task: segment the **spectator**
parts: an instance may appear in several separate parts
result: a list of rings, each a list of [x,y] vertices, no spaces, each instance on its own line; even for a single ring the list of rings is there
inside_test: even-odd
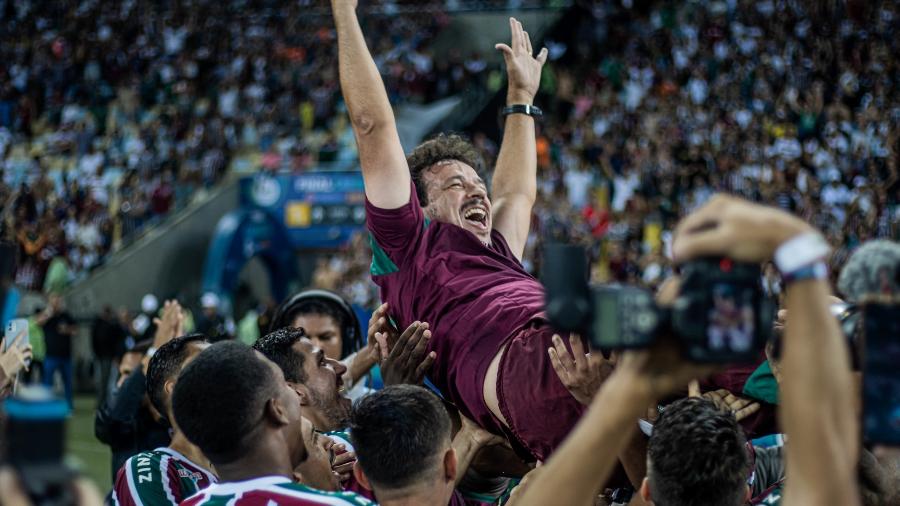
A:
[[[112,307],[107,304],[95,318],[91,330],[91,343],[99,374],[98,393],[98,405],[103,403],[112,386],[110,380],[115,358],[123,344],[126,337],[125,331],[122,327],[117,316],[113,311]]]
[[[231,339],[234,331],[234,322],[219,313],[219,297],[215,294],[210,292],[204,294],[201,298],[202,313],[197,323],[197,331],[208,336],[211,342],[216,342],[223,340]]]
[[[72,340],[77,331],[74,318],[66,311],[62,297],[58,295],[50,295],[47,308],[37,319],[37,323],[43,327],[46,345],[46,356],[44,360],[43,383],[52,389],[56,373],[59,372],[64,386],[65,397],[70,409],[74,408],[72,385]]]

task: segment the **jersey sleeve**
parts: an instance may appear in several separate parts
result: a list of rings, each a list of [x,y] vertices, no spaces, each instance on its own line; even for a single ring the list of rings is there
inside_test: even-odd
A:
[[[172,487],[177,488],[177,481],[173,481],[167,465],[159,455],[152,453],[140,453],[128,459],[118,472],[114,487],[115,504],[123,506],[149,506],[178,504],[180,498],[175,495]]]
[[[389,263],[395,270],[397,265],[403,265],[411,249],[410,245],[424,231],[425,223],[425,218],[418,199],[414,185],[410,182],[410,202],[396,209],[384,209],[374,206],[370,201],[366,200],[366,221],[370,236],[374,255],[372,273],[376,275],[390,272]]]

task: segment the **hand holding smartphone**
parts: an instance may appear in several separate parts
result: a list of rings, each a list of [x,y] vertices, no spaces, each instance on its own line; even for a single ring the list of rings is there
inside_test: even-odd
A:
[[[0,353],[6,353],[11,346],[16,346],[23,350],[30,345],[30,341],[28,329],[28,321],[23,318],[18,318],[9,321],[5,329],[2,349]],[[27,360],[26,367],[30,366],[30,359]]]

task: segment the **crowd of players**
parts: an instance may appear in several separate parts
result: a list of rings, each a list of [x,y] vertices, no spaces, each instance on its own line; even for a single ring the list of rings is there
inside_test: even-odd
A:
[[[825,504],[895,504],[900,498],[897,456],[888,452],[875,455],[858,444],[859,400],[845,339],[830,311],[825,258],[840,275],[839,291],[853,303],[863,294],[876,294],[896,305],[900,287],[900,256],[896,242],[865,245],[847,263],[848,251],[876,237],[896,237],[896,116],[891,93],[872,73],[898,74],[895,62],[878,56],[894,42],[873,35],[891,33],[898,20],[890,7],[864,10],[877,18],[860,38],[858,6],[801,13],[823,22],[805,27],[796,4],[711,5],[705,10],[660,8],[647,18],[632,19],[623,11],[598,7],[579,33],[586,40],[629,40],[617,51],[597,59],[592,44],[567,48],[580,61],[603,61],[583,74],[560,67],[541,83],[549,101],[548,122],[536,137],[536,165],[535,226],[496,221],[492,231],[487,193],[469,148],[443,136],[408,159],[413,172],[405,206],[391,206],[387,177],[394,154],[377,136],[392,136],[383,99],[356,80],[370,70],[355,20],[355,2],[332,0],[343,46],[341,82],[360,147],[374,252],[323,263],[315,276],[319,284],[351,289],[352,302],[365,303],[371,290],[355,276],[376,276],[386,299],[363,330],[346,298],[323,291],[303,292],[285,302],[265,323],[253,346],[183,332],[185,313],[176,301],[165,304],[150,341],[138,344],[122,357],[119,387],[97,412],[97,434],[114,449],[115,485],[108,500],[117,504],[413,504]],[[680,289],[667,261],[722,254],[739,261],[778,264],[781,310],[775,323],[778,339],[731,390],[716,383],[715,367],[685,363],[671,340],[609,358],[585,350],[581,339],[555,337],[547,350],[537,319],[511,336],[507,354],[552,365],[551,386],[540,370],[519,371],[534,382],[512,389],[501,377],[517,366],[500,361],[495,400],[479,390],[480,411],[472,410],[472,393],[458,391],[470,378],[448,378],[447,348],[466,339],[439,335],[438,326],[407,317],[411,307],[441,314],[440,303],[473,310],[458,292],[476,299],[485,297],[475,285],[454,285],[484,269],[530,282],[517,285],[524,293],[535,286],[516,258],[532,271],[538,268],[537,246],[547,238],[589,242],[604,266],[595,278],[661,286],[658,303],[670,305]],[[501,48],[517,92],[540,73],[546,52],[536,53],[521,25],[512,19],[513,43]],[[535,393],[531,411],[548,416],[540,394],[562,392],[583,421],[563,428],[519,412],[522,389]],[[421,293],[422,280],[409,275],[427,242],[455,273],[428,271],[427,279],[441,279],[447,293]],[[472,333],[515,315],[509,305],[496,304],[497,318],[449,323]],[[528,111],[507,119],[504,146],[527,136]],[[4,384],[25,363],[26,349],[0,355]],[[509,199],[497,162],[493,200],[496,216]],[[769,68],[754,68],[750,58],[770,42]],[[787,21],[798,44],[787,44],[784,27],[764,19],[776,15]],[[806,76],[800,69],[807,58],[811,69],[837,69],[838,75]],[[730,197],[708,197],[724,190],[771,205],[765,207]],[[453,263],[477,250],[479,267]],[[441,192],[455,192],[466,191],[459,207]],[[648,36],[638,39],[616,38],[619,29]],[[0,480],[18,494],[16,482],[0,472]],[[785,435],[760,429],[777,421]],[[795,258],[778,258],[789,243]],[[502,293],[486,297],[513,299],[523,294]],[[832,34],[835,48],[817,47]],[[829,256],[823,238],[840,249]],[[799,256],[812,263],[787,268]],[[435,184],[445,170],[447,188]],[[474,147],[491,149],[483,138]]]

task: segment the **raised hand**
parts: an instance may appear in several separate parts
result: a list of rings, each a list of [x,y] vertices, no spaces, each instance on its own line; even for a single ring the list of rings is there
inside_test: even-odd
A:
[[[428,330],[428,323],[413,322],[401,335],[395,344],[389,348],[386,335],[381,333],[376,334],[381,350],[390,349],[388,356],[381,364],[382,376],[385,386],[399,384],[412,384],[417,385],[422,383],[427,372],[436,358],[435,352],[427,352],[427,347],[432,333]]]
[[[539,88],[542,68],[547,59],[548,50],[544,47],[535,58],[529,35],[523,28],[522,24],[514,18],[510,18],[511,38],[510,45],[499,43],[495,45],[496,49],[502,52],[506,64],[508,80],[508,91],[507,102],[511,104],[531,104]]]
[[[376,361],[379,362],[386,360],[390,352],[399,338],[399,334],[394,327],[390,324],[388,314],[389,307],[388,303],[384,303],[375,310],[370,318],[368,325],[367,338],[367,346],[374,346],[376,353]],[[384,345],[380,345],[383,341]]]
[[[814,231],[812,227],[800,219],[780,210],[770,207],[752,203],[743,199],[724,195],[715,195],[705,205],[682,220],[677,227],[673,244],[674,258],[679,262],[705,256],[726,256],[738,261],[751,262],[761,262],[771,259],[776,249],[787,240],[802,233]]]
[[[585,353],[581,338],[575,334],[570,334],[569,341],[572,353],[568,351],[559,335],[553,335],[553,345],[548,351],[552,365],[557,375],[566,388],[578,402],[584,405],[589,405],[594,396],[606,378],[611,374],[614,366],[599,353]]]
[[[702,397],[713,402],[718,407],[720,411],[729,412],[734,415],[735,419],[739,422],[751,415],[759,410],[760,404],[749,399],[734,394],[724,389],[720,389],[702,394]]]
[[[158,327],[154,337],[153,347],[158,348],[173,339],[183,334],[184,318],[184,313],[180,305],[177,300],[169,300],[164,303],[161,316],[153,319],[153,323]]]

